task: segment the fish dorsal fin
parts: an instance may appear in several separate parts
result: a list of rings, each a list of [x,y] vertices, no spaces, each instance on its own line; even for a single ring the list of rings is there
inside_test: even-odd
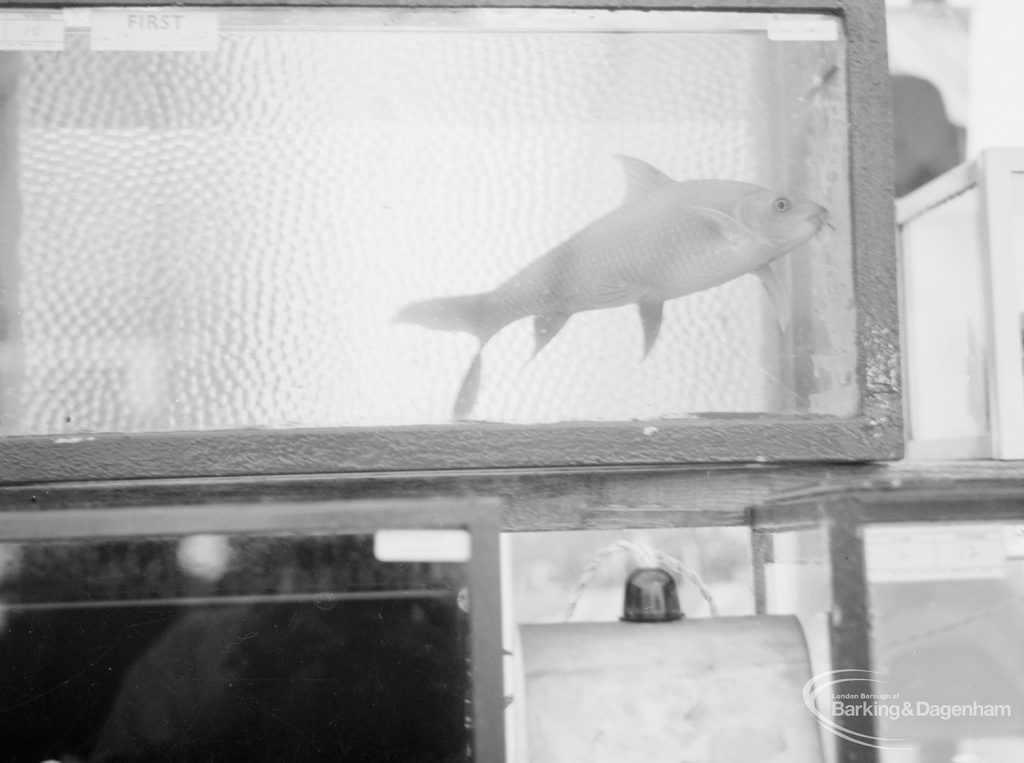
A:
[[[656,168],[641,160],[623,155],[614,156],[620,163],[625,174],[627,185],[624,204],[639,198],[676,182]]]

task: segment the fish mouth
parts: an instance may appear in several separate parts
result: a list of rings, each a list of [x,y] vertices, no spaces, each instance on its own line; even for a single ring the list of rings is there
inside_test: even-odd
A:
[[[792,229],[777,237],[764,237],[764,242],[774,246],[785,246],[790,249],[819,236],[824,229],[834,232],[836,228],[829,213],[826,208],[815,205],[818,209],[807,214],[799,224],[796,229]]]
[[[819,211],[809,217],[809,221],[816,227],[817,231],[820,231],[827,228],[830,231],[835,232],[836,228],[827,209],[821,207]]]

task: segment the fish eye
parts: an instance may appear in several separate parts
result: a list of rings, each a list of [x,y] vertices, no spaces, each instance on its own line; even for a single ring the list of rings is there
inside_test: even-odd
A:
[[[788,211],[791,205],[790,201],[784,197],[779,197],[774,200],[773,204],[773,208],[776,212],[781,213]]]

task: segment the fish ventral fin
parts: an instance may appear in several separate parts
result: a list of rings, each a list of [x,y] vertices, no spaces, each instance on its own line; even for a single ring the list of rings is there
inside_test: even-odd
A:
[[[781,330],[784,332],[788,326],[791,308],[787,289],[769,263],[762,266],[754,271],[761,281],[770,298]]]
[[[535,315],[534,320],[534,326],[535,346],[530,361],[553,339],[566,323],[570,317],[570,314],[558,313],[556,314]]]
[[[623,203],[627,203],[665,187],[674,184],[675,181],[653,166],[639,159],[623,155],[615,155],[623,169],[626,181],[626,192]]]
[[[643,358],[646,359],[658,338],[663,318],[664,303],[659,301],[652,302],[639,302],[638,306],[644,334],[644,349]]]

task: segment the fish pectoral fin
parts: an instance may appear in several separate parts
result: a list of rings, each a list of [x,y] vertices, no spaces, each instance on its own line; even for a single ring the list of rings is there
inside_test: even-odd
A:
[[[625,174],[627,188],[623,203],[628,203],[659,189],[675,183],[674,180],[644,161],[624,155],[616,155],[615,157],[620,163]]]
[[[553,314],[536,315],[534,318],[535,347],[530,359],[531,360],[553,339],[566,323],[570,317],[570,314],[561,313]]]
[[[785,331],[788,326],[791,309],[788,291],[770,264],[766,264],[754,271],[760,279],[771,300],[781,330]]]
[[[648,356],[658,338],[663,318],[664,303],[660,301],[653,302],[639,302],[638,306],[644,334],[644,360]]]
[[[455,400],[452,416],[454,420],[464,420],[468,418],[475,404],[479,391],[482,367],[482,346],[474,356],[473,360],[464,377]]]
[[[731,244],[737,244],[749,241],[752,233],[731,216],[716,209],[697,206],[688,206],[679,209],[675,214],[679,217],[689,215],[705,228],[709,235],[722,239]]]

